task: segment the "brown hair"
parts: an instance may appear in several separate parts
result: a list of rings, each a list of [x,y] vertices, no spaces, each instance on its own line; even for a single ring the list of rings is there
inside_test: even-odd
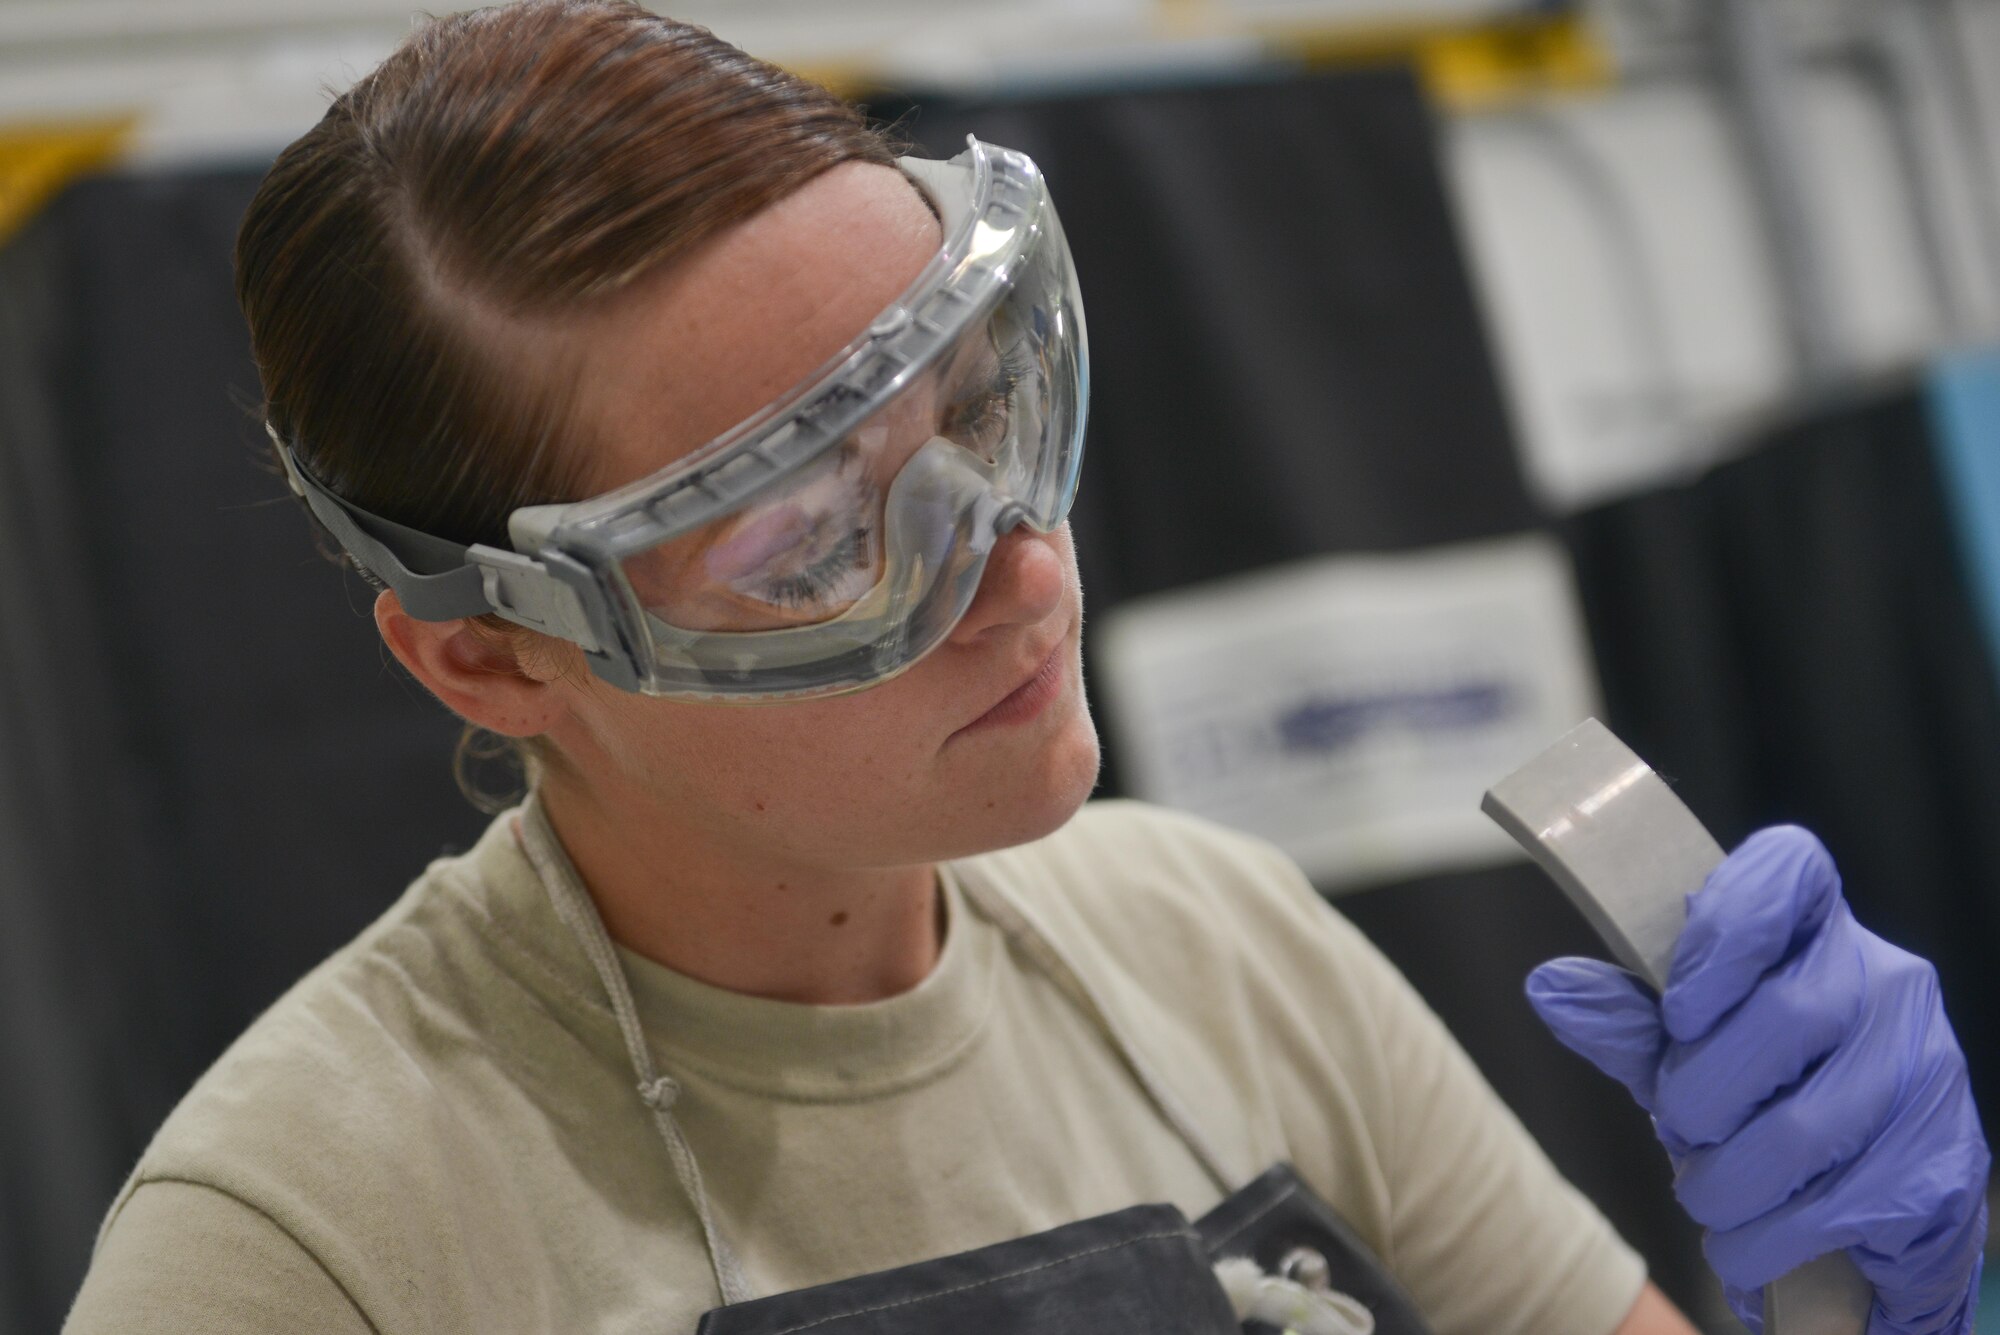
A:
[[[575,373],[543,338],[565,316],[678,258],[842,161],[893,162],[894,148],[851,107],[822,88],[748,56],[698,27],[662,18],[627,0],[524,0],[427,22],[280,155],[248,208],[236,245],[237,290],[265,392],[267,420],[320,482],[373,513],[456,541],[506,544],[505,516],[520,505],[575,498],[586,452],[565,417]],[[485,633],[514,634],[511,623],[481,617]]]

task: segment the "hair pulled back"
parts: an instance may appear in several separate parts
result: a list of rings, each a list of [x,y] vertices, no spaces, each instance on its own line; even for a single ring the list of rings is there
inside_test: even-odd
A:
[[[892,150],[853,108],[822,88],[744,54],[701,28],[661,17],[627,0],[529,0],[429,21],[331,106],[317,126],[283,151],[253,199],[238,235],[235,272],[271,424],[322,482],[365,509],[457,541],[505,541],[504,516],[517,505],[563,499],[580,469],[562,417],[566,388],[537,348],[537,328],[666,264],[842,161],[893,162]]]
[[[427,21],[281,154],[253,198],[236,241],[236,280],[271,425],[315,477],[370,512],[463,543],[506,544],[505,518],[517,506],[576,498],[587,451],[566,411],[581,371],[560,353],[560,321],[678,258],[842,161],[893,162],[893,148],[856,110],[823,88],[750,57],[698,27],[659,16],[628,0],[527,0]]]

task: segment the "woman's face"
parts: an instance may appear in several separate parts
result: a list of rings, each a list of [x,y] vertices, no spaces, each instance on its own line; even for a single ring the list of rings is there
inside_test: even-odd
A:
[[[567,716],[550,735],[569,766],[597,795],[656,812],[662,821],[802,865],[891,866],[960,856],[1037,837],[1067,820],[1094,785],[1099,753],[1080,682],[1080,590],[1067,526],[1049,535],[1017,528],[998,542],[971,608],[946,641],[903,675],[866,691],[823,699],[760,705],[694,703],[630,695],[577,676],[558,687],[570,693]],[[652,473],[764,407],[822,365],[896,299],[939,248],[939,224],[906,178],[888,167],[849,163],[828,172],[588,319],[575,346],[586,373],[575,406],[602,447],[587,482],[597,492]]]

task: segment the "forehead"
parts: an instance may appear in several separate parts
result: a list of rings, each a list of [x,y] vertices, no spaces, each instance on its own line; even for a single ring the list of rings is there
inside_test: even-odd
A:
[[[914,187],[894,168],[853,162],[832,168],[762,212],[726,231],[682,263],[642,281],[588,321],[578,345],[582,375],[575,406],[601,450],[589,471],[594,491],[620,485],[655,471],[737,424],[799,384],[869,325],[916,277],[941,244],[938,223]]]

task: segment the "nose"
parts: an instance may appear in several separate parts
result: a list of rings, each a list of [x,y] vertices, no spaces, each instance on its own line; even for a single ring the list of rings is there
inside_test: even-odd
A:
[[[1066,539],[1066,528],[1044,535],[1022,525],[1002,536],[991,551],[975,598],[949,637],[953,643],[969,644],[991,630],[1039,624],[1059,609],[1065,592],[1066,564],[1059,544]]]

